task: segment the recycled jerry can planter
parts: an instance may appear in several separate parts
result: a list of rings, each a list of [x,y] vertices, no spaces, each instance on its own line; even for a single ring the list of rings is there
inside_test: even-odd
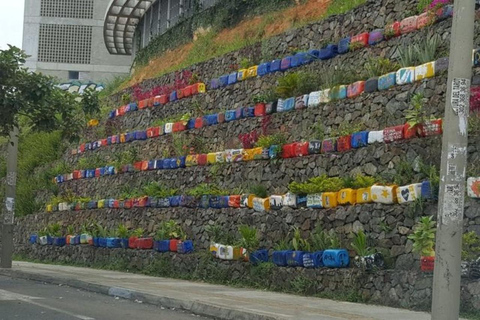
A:
[[[239,162],[243,161],[243,149],[230,149],[225,151],[225,160],[228,164],[228,162],[234,163],[235,162]]]
[[[421,197],[425,199],[430,199],[434,198],[433,193],[432,186],[430,181],[426,180],[421,183]],[[468,179],[467,181],[467,193],[468,191]],[[476,178],[472,178],[470,179],[474,179]]]
[[[431,13],[427,11],[417,16],[417,29],[421,29],[434,23],[435,21],[436,16]]]
[[[325,267],[332,268],[344,268],[348,267],[350,263],[349,254],[347,250],[343,249],[328,249],[330,250],[325,250],[323,253],[322,260]]]
[[[410,184],[412,185],[403,186],[399,186],[396,190],[396,196],[399,204],[400,203],[413,202],[418,199],[421,198],[421,183],[420,185],[414,184]]]
[[[211,165],[216,163],[216,153],[208,153],[207,156],[207,162],[210,166]]]
[[[352,98],[356,97],[360,95],[364,92],[365,85],[365,81],[358,81],[354,83],[349,85],[347,88],[347,96],[348,98]]]
[[[294,143],[294,156],[297,157],[307,156],[309,153],[309,142],[296,142],[298,143]]]
[[[430,136],[439,135],[443,133],[442,124],[443,124],[442,119],[437,119],[429,121],[428,121],[419,125],[419,129],[421,137],[426,137]]]
[[[183,89],[183,93],[184,97],[190,97],[191,95],[197,93],[197,92],[194,93],[194,91],[195,85],[190,85],[192,86],[187,86],[184,88]]]
[[[223,75],[219,77],[218,81],[219,87],[224,87],[228,85],[228,83],[229,75]]]
[[[175,239],[171,239],[170,242],[170,246],[169,248],[171,252],[177,252],[178,248],[178,246],[179,240]]]
[[[172,132],[178,132],[185,131],[186,129],[186,122],[181,121],[179,122],[174,123],[172,128]]]
[[[338,196],[337,200],[339,205],[352,205],[356,204],[356,195],[357,191],[353,189],[349,188],[345,188],[347,189],[343,189],[338,192]]]
[[[281,195],[272,195],[269,197],[270,205],[270,209],[275,210],[280,210],[283,206],[283,198],[285,198]]]
[[[249,68],[248,67],[246,74],[246,78],[252,78],[257,76],[258,68],[258,66],[253,66]]]
[[[334,208],[338,206],[338,193],[336,192],[324,192],[326,193],[322,193],[322,204],[324,208]]]
[[[338,50],[338,46],[334,44],[329,44],[324,48],[319,50],[318,57],[318,58],[322,60],[326,60],[334,58],[339,53]]]
[[[270,62],[265,62],[267,63],[262,63],[258,66],[257,73],[258,76],[263,76],[269,73],[270,71]]]
[[[282,108],[279,109],[277,104],[277,112],[285,112],[293,110],[295,106],[295,98],[292,97],[292,98],[285,99],[283,102],[283,104]]]
[[[209,201],[209,207],[216,209],[228,208],[229,204],[228,206],[229,199],[228,196],[210,196]]]
[[[262,117],[266,115],[265,103],[257,103],[254,108],[254,113],[255,117]]]
[[[295,100],[295,107],[293,107],[297,110],[303,109],[307,107],[308,101],[308,95],[301,95],[303,96],[296,97]]]
[[[369,33],[367,32],[357,35],[352,37],[350,41],[350,48],[359,49],[359,48],[363,48],[368,46],[369,37]]]
[[[309,253],[304,253],[302,266],[306,268],[319,268],[324,266],[323,263],[323,252],[325,251],[317,251],[319,252]]]
[[[255,159],[260,157],[260,159],[263,152],[263,148],[259,147],[259,148],[248,149],[244,149],[243,152],[243,161],[251,161]]]
[[[173,123],[166,123],[164,126],[164,132],[165,134],[169,134],[173,132]]]
[[[228,207],[235,208],[239,208],[240,206],[241,196],[239,195],[230,195],[229,198],[228,203]]]
[[[42,236],[38,238],[38,243],[43,246],[48,244],[48,241],[47,236]]]
[[[368,45],[375,45],[384,40],[384,29],[376,29],[372,31],[369,33]]]
[[[330,89],[328,89],[320,91],[320,103],[328,103],[332,100],[331,99]]]
[[[298,67],[306,63],[306,53],[304,52],[300,52],[296,54],[291,58],[291,67],[294,68]]]
[[[254,117],[255,115],[255,108],[253,107],[246,107],[242,109],[242,117],[245,118]]]
[[[418,81],[422,80],[426,78],[430,78],[435,76],[435,61],[431,62],[429,62],[422,65],[416,67],[415,70],[415,80]]]
[[[383,139],[385,143],[389,143],[401,140],[405,139],[404,138],[404,125],[398,125],[400,126],[389,127],[384,129],[383,132]]]
[[[107,238],[106,241],[106,247],[109,248],[117,248],[121,247],[120,243],[120,239],[116,238]]]
[[[445,5],[437,10],[436,14],[436,18],[438,21],[447,19],[448,18],[453,16],[453,5]]]
[[[303,194],[301,195],[297,195],[297,208],[302,208],[307,207],[307,195]]]
[[[242,81],[246,79],[247,77],[247,69],[241,69],[237,71],[237,81]]]
[[[372,202],[371,193],[371,187],[367,187],[369,188],[361,188],[356,190],[356,203],[359,204],[371,203]]]
[[[55,246],[62,247],[66,245],[66,238],[64,237],[54,237],[53,240],[53,245]]]
[[[403,134],[403,138],[406,139],[411,139],[417,137],[419,130],[419,125],[413,125],[413,126],[407,123],[407,124],[404,125]]]
[[[407,68],[402,68],[397,71],[396,74],[396,84],[399,85],[407,84],[412,83],[415,81],[415,67],[405,67]]]
[[[177,252],[181,254],[185,254],[190,253],[194,251],[193,242],[192,240],[186,240],[184,241],[179,241],[178,245],[177,246]]]
[[[200,117],[195,119],[195,123],[194,127],[197,129],[201,128],[205,126],[207,122],[206,121],[203,117]]]
[[[225,161],[225,154],[222,150],[221,152],[217,152],[215,153],[216,159],[216,163],[224,163]]]
[[[280,68],[283,72],[284,71],[288,69],[291,68],[291,64],[292,56],[287,56],[289,57],[286,57],[281,60]]]
[[[289,251],[284,255],[286,255],[287,265],[291,267],[298,267],[303,265],[303,258],[304,252],[302,251]]]
[[[396,196],[396,192],[397,186],[395,185],[391,185],[387,186],[383,185],[375,185],[371,187],[371,197],[373,202],[378,203],[389,204],[393,204],[397,202]]]
[[[318,154],[322,151],[321,150],[322,141],[318,140],[312,140],[308,142],[308,154]]]
[[[412,32],[416,30],[417,30],[417,21],[418,17],[416,16],[412,16],[404,19],[400,22],[400,29],[402,34],[404,34]]]
[[[346,38],[341,39],[338,45],[338,53],[340,54],[344,54],[350,51],[350,45],[351,39],[352,38],[348,37]]]
[[[275,72],[280,71],[280,67],[282,62],[282,60],[278,59],[277,60],[273,60],[270,65],[270,72]]]
[[[260,264],[261,263],[268,262],[268,250],[264,249],[260,249],[249,254],[249,260],[251,264],[256,265]]]
[[[365,87],[364,89],[366,93],[372,93],[377,91],[378,90],[378,86],[379,78],[377,77],[376,77],[368,79],[365,83]]]
[[[307,207],[310,208],[323,208],[322,195],[323,194],[310,194],[308,195],[307,196]]]
[[[159,241],[154,241],[154,247],[153,247],[155,251],[160,252],[168,252],[170,249],[170,240],[161,240]]]
[[[353,133],[351,137],[351,144],[352,148],[357,148],[364,147],[368,144],[368,140],[369,132],[367,131],[361,131],[359,132]]]
[[[88,244],[92,239],[92,237],[90,235],[86,234],[81,234],[80,237],[80,244]]]
[[[443,72],[449,71],[448,70],[449,64],[449,58],[447,57],[443,57],[445,58],[441,58],[435,61],[435,69],[434,71],[435,75],[439,75]]]
[[[396,21],[391,24],[387,25],[384,32],[385,39],[390,39],[394,37],[397,37],[401,35],[401,23],[398,21]]]
[[[225,113],[225,122],[230,122],[236,120],[236,111],[234,110],[227,110]]]
[[[180,205],[181,197],[179,196],[171,196],[173,197],[169,197],[170,205],[170,207],[178,207]]]
[[[467,180],[467,193],[469,197],[474,198],[480,198],[480,177],[469,177]]]
[[[207,165],[207,154],[198,154],[197,157],[198,166],[203,166]]]
[[[422,256],[420,260],[421,262],[421,271],[426,272],[430,272],[434,271],[435,257],[428,257]]]
[[[131,249],[136,249],[137,247],[137,243],[138,237],[131,237],[129,238],[128,247]]]
[[[336,151],[336,139],[332,138],[330,138],[322,141],[321,149],[321,153],[331,153]]]
[[[287,265],[287,255],[291,255],[292,250],[285,250],[283,251],[274,251],[272,257],[273,263],[278,266],[281,267],[286,267]]]
[[[269,158],[271,159],[275,159],[281,157],[282,151],[282,147],[277,145],[271,145],[269,149]]]
[[[283,196],[283,201],[282,205],[285,206],[290,206],[288,207],[296,208],[297,206],[297,195],[289,192]]]
[[[281,157],[285,159],[287,158],[291,158],[295,157],[295,143],[290,143],[292,144],[286,144],[282,146],[282,153]]]
[[[375,143],[384,142],[384,131],[369,131],[368,138],[368,144],[373,144]]]
[[[270,199],[268,198],[259,198],[255,197],[253,200],[253,209],[258,212],[262,212],[269,211],[270,209]]]
[[[36,244],[37,242],[38,236],[36,235],[31,235],[29,238],[29,243],[32,244]]]
[[[350,135],[346,136],[338,137],[337,140],[337,151],[339,152],[343,152],[347,151],[351,149],[351,142],[352,136]]]
[[[106,208],[105,207],[106,200],[104,199],[100,200],[98,200],[97,205],[98,209]]]
[[[391,73],[387,74],[380,77],[379,76],[378,83],[378,89],[379,91],[386,90],[396,85],[396,73],[394,72]]]
[[[321,91],[310,92],[308,99],[308,107],[315,107],[319,105],[320,103],[320,97]]]
[[[186,167],[198,166],[198,155],[187,155],[186,158]]]
[[[153,248],[153,239],[151,238],[138,238],[136,242],[136,248],[144,250],[151,249]]]
[[[347,86],[343,85],[339,85],[341,86],[335,86],[335,87],[330,89],[330,96],[331,100],[337,100],[346,99],[347,97]]]
[[[137,131],[133,134],[135,134],[135,140],[146,140],[147,138],[147,136],[146,131]]]
[[[231,85],[236,83],[237,81],[237,72],[232,72],[234,73],[229,74],[228,79],[228,85]]]
[[[169,100],[170,102],[174,102],[174,101],[178,100],[177,93],[176,91],[172,91],[169,96]]]
[[[209,126],[218,124],[218,115],[216,114],[210,114],[212,115],[208,115],[204,116],[204,122]]]
[[[158,198],[157,206],[161,208],[166,208],[170,207],[170,198],[160,198],[159,200]]]

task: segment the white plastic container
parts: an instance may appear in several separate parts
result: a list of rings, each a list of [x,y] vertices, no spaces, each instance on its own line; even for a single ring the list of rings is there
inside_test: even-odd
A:
[[[368,144],[372,144],[382,142],[383,144],[384,138],[384,134],[383,130],[381,131],[370,131],[368,135]]]

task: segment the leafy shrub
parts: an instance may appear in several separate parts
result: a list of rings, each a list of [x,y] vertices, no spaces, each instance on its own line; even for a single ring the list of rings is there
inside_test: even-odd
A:
[[[467,233],[463,234],[462,239],[462,260],[467,261],[473,261],[477,259],[480,255],[480,237],[474,232],[476,231],[472,231]]]
[[[434,254],[435,235],[436,231],[435,223],[432,219],[432,217],[422,217],[420,221],[416,225],[413,234],[409,235],[408,238],[413,241],[413,252],[419,253],[422,256],[433,256]]]
[[[143,188],[143,190],[144,194],[150,197],[162,198],[166,198],[174,196],[178,194],[178,189],[174,189],[168,188],[164,186],[157,182],[151,182]]]
[[[187,191],[187,195],[193,196],[198,198],[204,195],[218,196],[222,196],[229,195],[229,191],[220,188],[216,185],[203,183],[204,184],[200,184],[193,188]]]
[[[260,135],[255,145],[257,147],[267,148],[273,145],[277,145],[281,146],[285,144],[286,142],[286,138],[284,134],[282,133],[275,133],[277,134],[267,135]]]
[[[247,225],[242,225],[238,228],[241,236],[240,242],[239,244],[241,247],[246,249],[248,253],[251,253],[255,251],[259,248],[259,243],[258,232],[256,228],[255,227],[251,227]]]
[[[265,186],[258,184],[259,185],[254,185],[250,188],[250,192],[256,196],[260,198],[267,198],[268,196],[267,190]]]
[[[315,194],[325,192],[337,192],[343,188],[344,188],[344,183],[342,179],[337,177],[329,178],[325,175],[321,175],[323,176],[311,178],[304,183],[293,182],[289,184],[289,189],[292,193],[299,194]]]
[[[369,77],[376,77],[384,75],[398,70],[399,66],[396,62],[392,62],[390,59],[386,58],[379,57],[377,58],[369,58],[365,66],[366,71]]]
[[[354,237],[353,241],[351,244],[352,248],[354,249],[358,256],[363,257],[370,255],[374,253],[374,252],[375,251],[368,247],[367,241],[367,237],[364,232],[365,231],[360,230]]]

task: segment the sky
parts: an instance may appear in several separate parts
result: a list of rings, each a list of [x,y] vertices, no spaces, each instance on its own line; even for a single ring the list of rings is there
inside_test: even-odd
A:
[[[24,0],[0,0],[0,49],[8,49],[7,43],[21,48],[22,44],[23,23],[24,9]]]

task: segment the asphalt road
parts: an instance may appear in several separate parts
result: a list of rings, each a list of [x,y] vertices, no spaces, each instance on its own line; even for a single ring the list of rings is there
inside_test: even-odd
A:
[[[166,320],[175,320],[208,319],[180,311],[165,309],[154,306],[85,291],[65,286],[60,286],[25,280],[17,279],[0,276],[0,320],[79,320],[134,320],[138,319],[147,320],[151,319]]]

